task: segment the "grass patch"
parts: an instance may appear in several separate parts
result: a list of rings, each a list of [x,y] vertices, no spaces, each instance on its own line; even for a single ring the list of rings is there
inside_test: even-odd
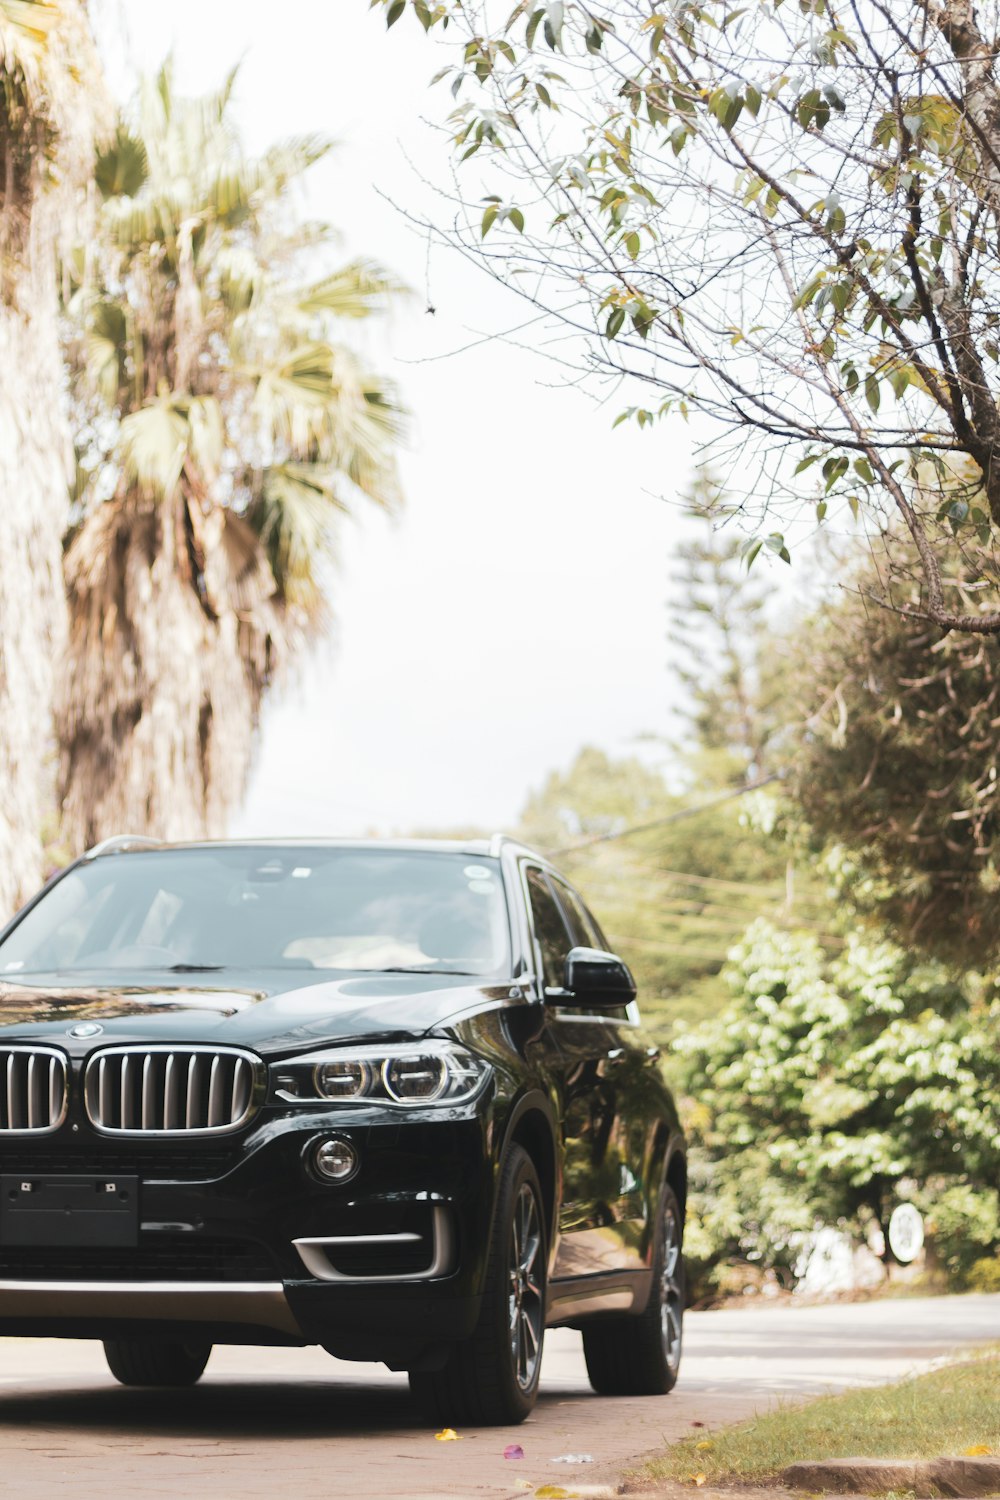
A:
[[[1000,1457],[1000,1358],[992,1357],[952,1366],[896,1384],[824,1397],[802,1406],[780,1406],[746,1423],[682,1440],[649,1465],[650,1476],[690,1482],[694,1475],[703,1475],[709,1484],[726,1479],[757,1482],[772,1479],[793,1462],[851,1457],[922,1458],[961,1455],[969,1448],[985,1448]]]

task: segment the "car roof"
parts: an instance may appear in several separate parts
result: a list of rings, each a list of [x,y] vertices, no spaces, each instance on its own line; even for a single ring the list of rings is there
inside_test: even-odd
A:
[[[132,853],[156,850],[234,848],[310,848],[381,849],[405,851],[457,853],[478,857],[499,858],[503,850],[512,850],[530,855],[534,858],[542,858],[507,835],[497,834],[489,838],[450,839],[442,838],[344,838],[331,837],[249,838],[214,840],[166,841],[143,835],[120,834],[106,839],[89,849],[83,857],[89,860],[106,855]]]

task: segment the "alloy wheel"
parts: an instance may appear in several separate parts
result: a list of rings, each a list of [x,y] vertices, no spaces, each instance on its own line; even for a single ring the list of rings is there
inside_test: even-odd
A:
[[[665,1213],[663,1225],[663,1262],[661,1280],[661,1331],[665,1356],[669,1369],[676,1372],[680,1364],[682,1338],[683,1290],[681,1275],[681,1234],[678,1219],[672,1207],[668,1207]]]
[[[530,1183],[524,1182],[521,1186],[514,1205],[510,1242],[508,1307],[511,1352],[515,1376],[519,1387],[524,1392],[530,1391],[535,1383],[542,1346],[543,1304],[539,1266],[542,1240],[540,1218],[537,1199]]]

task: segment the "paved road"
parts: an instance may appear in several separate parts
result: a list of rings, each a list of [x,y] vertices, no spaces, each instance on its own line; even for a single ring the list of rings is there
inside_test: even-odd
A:
[[[645,1400],[596,1398],[587,1385],[578,1335],[564,1330],[549,1336],[543,1370],[543,1394],[533,1418],[519,1428],[466,1431],[459,1442],[442,1443],[414,1419],[405,1380],[378,1367],[340,1363],[315,1350],[218,1349],[199,1387],[176,1394],[123,1389],[111,1382],[97,1344],[0,1339],[0,1496],[92,1499],[146,1497],[311,1500],[315,1497],[490,1500],[530,1494],[537,1486],[558,1484],[575,1491],[611,1480],[629,1461],[691,1431],[695,1421],[710,1426],[748,1416],[779,1398],[801,1398],[850,1385],[871,1385],[915,1371],[976,1341],[1000,1341],[1000,1295],[816,1307],[758,1306],[690,1315],[683,1377],[672,1396]],[[504,1461],[503,1446],[516,1440],[526,1451],[523,1462]],[[554,1463],[560,1455],[590,1453],[594,1464]]]

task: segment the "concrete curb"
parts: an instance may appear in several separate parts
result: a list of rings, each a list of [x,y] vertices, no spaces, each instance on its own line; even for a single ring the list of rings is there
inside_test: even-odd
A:
[[[789,1488],[814,1492],[870,1495],[887,1491],[911,1491],[918,1497],[961,1497],[965,1500],[1000,1494],[1000,1457],[942,1457],[923,1461],[887,1460],[868,1458],[844,1459],[794,1464],[783,1471],[782,1480]]]

